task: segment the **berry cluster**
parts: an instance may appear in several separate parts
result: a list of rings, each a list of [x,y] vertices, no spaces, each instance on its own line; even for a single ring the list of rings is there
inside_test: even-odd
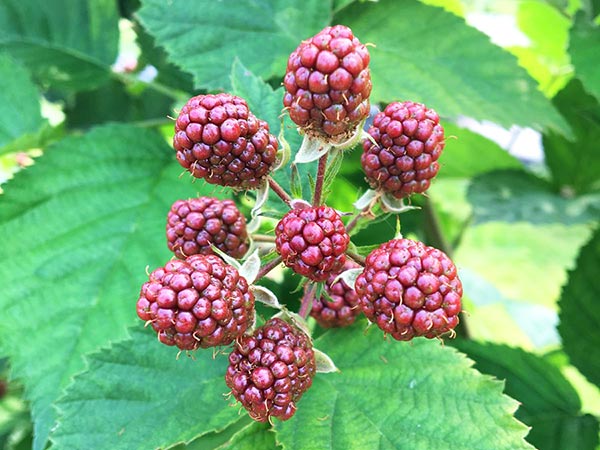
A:
[[[364,217],[372,217],[379,201],[389,212],[395,207],[389,196],[397,200],[426,191],[440,167],[437,161],[444,147],[444,132],[436,112],[414,101],[393,102],[375,116],[367,135],[360,127],[369,114],[371,85],[368,50],[345,25],[332,26],[302,42],[289,58],[285,77],[283,105],[307,142],[323,144],[310,202],[292,198],[270,175],[279,159],[277,139],[269,133],[269,125],[255,116],[244,99],[227,93],[196,95],[185,104],[176,120],[173,144],[178,162],[195,177],[237,190],[259,189],[264,199],[270,186],[289,208],[274,226],[275,237],[248,233],[244,216],[233,201],[207,197],[174,201],[167,215],[166,233],[168,249],[177,257],[152,272],[142,286],[137,303],[137,315],[154,329],[160,342],[189,352],[201,348],[231,346],[225,380],[233,395],[256,421],[289,420],[295,413],[298,401],[312,384],[318,366],[320,371],[331,371],[329,359],[313,348],[308,317],[325,329],[352,325],[360,314],[396,340],[405,341],[418,337],[435,338],[454,332],[461,309],[462,286],[454,263],[441,251],[414,240],[398,238],[379,245],[364,258],[350,240],[351,232]],[[372,191],[367,192],[370,202],[344,224],[342,213],[322,203],[325,177],[328,170],[328,148],[351,146],[356,136],[363,136],[361,164]],[[300,309],[294,314],[257,281],[282,262],[305,282]],[[256,329],[255,300],[281,310]],[[275,259],[261,265],[253,240],[277,255]]]
[[[338,271],[343,266],[346,259],[345,255],[350,239],[340,218],[336,211],[326,206],[310,207],[300,206],[301,207],[290,210],[277,225],[275,230],[277,251],[281,256],[285,265],[291,268],[297,273],[315,281],[325,281],[331,273]]]
[[[398,340],[409,340],[416,336],[436,337],[453,329],[458,323],[458,314],[461,309],[462,286],[455,266],[447,256],[439,250],[409,239],[396,239],[383,244],[370,253],[366,260],[364,270],[356,281],[356,291],[365,315],[387,333]]]
[[[267,123],[255,117],[249,110],[246,101],[239,97],[224,93],[215,95],[201,95],[191,98],[183,107],[175,123],[175,135],[173,141],[179,163],[191,172],[194,177],[205,179],[208,183],[245,189],[256,188],[268,173],[275,160],[278,146],[277,139],[269,133],[269,127]]]
[[[352,132],[369,114],[369,97],[372,87],[369,68],[370,56],[366,47],[356,38],[348,27],[338,25],[326,28],[313,37],[301,43],[297,49],[289,56],[284,83],[286,90],[283,102],[289,113],[291,119],[308,134],[313,134],[327,141]]]
[[[402,198],[414,193],[424,193],[430,186],[430,181],[439,171],[438,159],[444,147],[444,132],[436,112],[418,103],[408,101],[391,103],[381,112],[376,115],[368,132],[372,139],[365,139],[363,145],[364,151],[361,162],[370,186],[391,193],[394,197]]]
[[[341,272],[335,272],[329,275],[324,287],[325,294],[319,297],[314,299],[310,315],[316,320],[318,324],[324,328],[339,327],[344,327],[352,324],[361,312],[358,295],[353,287],[349,286],[346,282],[339,277],[342,271],[354,269],[360,267],[360,265],[351,260],[347,260]]]
[[[188,200],[178,200],[172,206],[167,217],[167,231],[168,247],[178,258],[182,259],[195,254],[213,254],[212,246],[235,258],[242,258],[248,249],[248,236],[246,230],[246,220],[232,200],[221,200],[209,197],[201,197]]]
[[[149,321],[158,335],[159,340],[166,345],[175,345],[183,350],[228,345],[245,331],[254,320],[254,297],[245,278],[241,277],[234,267],[226,264],[215,255],[192,255],[184,261],[174,260],[168,262],[164,267],[154,270],[149,277],[149,281],[143,284],[137,306],[138,316],[143,320]]]
[[[310,340],[304,333],[278,318],[273,318],[251,336],[244,336],[237,340],[233,351],[229,356],[229,365],[225,379],[235,398],[246,408],[253,419],[263,422],[272,417],[287,420],[295,413],[296,403],[307,389],[312,385],[312,379],[316,371],[314,354]]]

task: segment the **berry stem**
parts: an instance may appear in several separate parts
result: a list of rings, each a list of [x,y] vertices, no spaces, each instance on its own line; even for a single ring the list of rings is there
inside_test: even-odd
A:
[[[281,200],[289,206],[292,200],[291,196],[270,176],[267,177],[269,185],[274,192],[281,198]]]
[[[325,175],[327,163],[328,155],[328,151],[319,158],[314,194],[313,199],[313,206],[320,206]]]
[[[254,279],[255,282],[265,276],[282,262],[282,258],[283,257],[279,256],[277,257],[271,261],[265,264],[260,268],[255,280]]]
[[[251,237],[254,241],[259,242],[263,242],[274,243],[275,241],[275,237],[270,235],[260,234],[252,234]]]
[[[350,251],[346,251],[346,255],[350,257],[352,259],[357,263],[364,267],[366,259],[366,258],[356,253]]]
[[[306,319],[310,312],[317,287],[317,284],[311,284],[305,292],[303,296],[301,301],[301,305],[298,313],[302,318]]]

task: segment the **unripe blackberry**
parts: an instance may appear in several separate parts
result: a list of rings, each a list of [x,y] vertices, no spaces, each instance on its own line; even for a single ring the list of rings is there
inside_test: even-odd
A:
[[[344,265],[343,269],[330,275],[325,284],[324,289],[330,298],[323,296],[314,299],[310,315],[315,318],[319,325],[325,328],[336,327],[343,327],[351,325],[362,311],[359,304],[358,295],[355,290],[347,285],[341,278],[335,281],[340,273],[346,270],[361,267],[349,258]]]
[[[284,421],[292,417],[296,410],[296,404],[311,385],[316,371],[316,363],[311,341],[303,332],[279,318],[273,318],[256,330],[252,336],[245,335],[236,340],[233,351],[229,356],[229,366],[226,373],[225,380],[233,395],[248,411],[253,420],[264,422],[274,417]]]
[[[208,183],[244,189],[256,188],[268,173],[276,159],[278,144],[277,139],[270,133],[268,123],[258,119],[249,111],[246,101],[241,98],[225,93],[194,96],[184,105],[176,121],[173,145],[177,153],[177,161],[195,177],[205,179]]]
[[[307,133],[327,141],[344,141],[369,114],[369,98],[372,87],[369,68],[370,57],[367,48],[355,37],[350,29],[342,25],[324,28],[316,35],[302,42],[294,52],[289,56],[284,83],[286,91],[283,102],[294,122]]]
[[[357,278],[355,286],[362,309],[368,319],[397,340],[409,340],[416,336],[436,337],[451,330],[458,324],[461,307],[462,285],[457,275],[456,267],[447,255],[439,250],[409,239],[396,239],[383,244],[368,255],[363,273]]]
[[[391,103],[381,112],[376,115],[368,132],[375,143],[368,139],[363,139],[363,153],[360,160],[371,188],[387,192],[400,199],[415,193],[425,192],[430,186],[431,180],[439,171],[438,159],[444,147],[444,131],[437,114],[434,110],[426,108],[423,104],[408,101]]]
[[[246,279],[239,275],[237,269],[225,263],[215,255],[193,255],[184,260],[171,260],[163,267],[154,270],[149,277],[149,281],[143,284],[137,304],[137,314],[143,321],[149,321],[156,332],[160,341],[169,346],[175,345],[183,350],[188,350],[227,345],[243,334],[254,321],[254,296],[250,290]]]
[[[211,244],[233,258],[240,258],[248,251],[248,238],[245,219],[232,200],[221,200],[210,197],[200,197],[188,200],[179,200],[173,203],[167,218],[166,232],[169,248],[178,258],[183,259],[194,254],[214,254]]]
[[[284,264],[292,269],[297,273],[315,281],[325,281],[331,273],[338,271],[342,268],[346,260],[345,254],[350,240],[343,223],[335,210],[326,206],[318,207],[302,207],[290,210],[278,223],[275,230],[276,236],[276,249],[283,259]]]

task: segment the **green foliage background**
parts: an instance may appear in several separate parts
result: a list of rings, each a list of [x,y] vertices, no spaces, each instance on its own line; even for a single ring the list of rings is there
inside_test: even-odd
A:
[[[417,1],[289,0],[90,0],[86,2],[6,0],[0,4],[0,260],[0,383],[8,382],[8,392],[0,398],[0,449],[7,449],[267,449],[598,449],[600,409],[600,143],[599,1],[591,0],[502,1],[434,0]],[[231,197],[232,192],[183,177],[171,147],[172,117],[190,95],[226,90],[247,99],[252,110],[298,149],[300,139],[288,118],[281,122],[282,79],[288,55],[300,42],[327,25],[340,23],[351,27],[362,42],[372,43],[373,103],[380,106],[396,100],[422,101],[440,113],[448,138],[441,170],[428,194],[411,200],[422,209],[401,214],[402,233],[446,250],[456,261],[465,290],[466,318],[455,341],[390,342],[363,321],[346,330],[315,331],[315,345],[333,358],[341,373],[318,375],[290,422],[255,424],[224,399],[226,356],[201,351],[176,359],[177,350],[160,345],[135,315],[135,303],[147,267],[158,267],[171,258],[164,239],[164,218],[173,200],[200,195]],[[529,127],[541,132],[545,164],[521,162],[489,139],[457,125],[463,116],[500,125]],[[359,148],[347,152],[330,189],[329,205],[350,213],[357,196],[365,190]],[[474,13],[513,18],[529,45],[501,48],[469,23]],[[396,218],[388,217],[365,225],[353,238],[360,252],[395,235]],[[297,278],[286,272],[278,279],[264,281],[290,309],[298,305]],[[302,167],[303,193],[308,198],[308,175],[315,166]],[[274,176],[289,188],[289,167]],[[276,217],[285,211],[275,198],[269,214]],[[251,195],[235,197],[248,214]]]

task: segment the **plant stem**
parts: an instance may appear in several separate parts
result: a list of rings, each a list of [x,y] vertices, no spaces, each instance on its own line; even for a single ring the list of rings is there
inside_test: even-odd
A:
[[[316,289],[316,284],[311,284],[305,292],[303,296],[301,301],[301,305],[298,313],[302,318],[306,319],[308,316],[312,307],[312,305]]]
[[[471,213],[468,218],[464,221],[459,231],[456,236],[453,240],[451,246],[452,244],[452,248],[457,248],[460,244],[465,234],[465,233],[471,224],[473,220],[473,213]]]
[[[346,255],[353,259],[354,261],[364,267],[366,259],[366,258],[356,253],[350,251],[346,251]]]
[[[260,268],[256,278],[255,282],[265,276],[282,262],[282,257],[278,255],[275,259],[265,264]]]
[[[324,179],[327,165],[328,151],[319,158],[316,180],[313,200],[313,206],[320,206],[322,194]]]
[[[139,79],[136,75],[122,72],[117,72],[111,71],[111,76],[124,84],[142,84],[148,88],[160,93],[175,100],[185,100],[190,96],[186,92],[175,89],[155,81],[144,81]]]
[[[273,191],[281,198],[283,202],[290,206],[292,199],[290,195],[270,176],[267,177],[270,186]]]
[[[346,227],[346,231],[349,235],[354,228],[357,224],[360,217],[362,216],[363,212],[364,211],[360,211],[353,217],[347,225]]]
[[[430,199],[426,198],[425,203],[423,207],[423,211],[425,215],[425,230],[432,245],[437,248],[443,251],[446,255],[452,259],[453,251],[454,250],[445,237],[442,231],[441,226],[433,205]],[[465,314],[462,311],[459,315],[460,321],[456,329],[457,336],[470,340],[471,336],[468,325],[468,320]]]
[[[441,226],[433,205],[430,199],[426,197],[423,210],[425,217],[425,230],[431,245],[443,251],[448,257],[452,258],[453,249],[445,237],[441,229]]]
[[[251,236],[253,240],[259,242],[263,242],[274,243],[275,241],[275,237],[270,235],[260,234],[252,234]]]
[[[353,230],[358,223],[361,217],[366,216],[371,216],[372,218],[376,218],[372,211],[372,209],[379,199],[380,195],[378,195],[369,202],[369,203],[356,213],[356,215],[347,223],[346,230],[349,234]]]

